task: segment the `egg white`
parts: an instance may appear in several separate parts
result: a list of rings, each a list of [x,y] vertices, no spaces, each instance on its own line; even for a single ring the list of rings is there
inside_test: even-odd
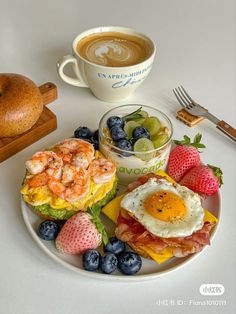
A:
[[[125,209],[133,215],[148,231],[157,236],[165,238],[176,237],[183,237],[190,236],[194,232],[201,229],[204,223],[204,210],[201,205],[201,201],[199,195],[187,188],[178,184],[174,184],[169,182],[165,179],[158,180],[152,177],[149,181],[135,189],[131,192],[125,195],[121,202],[121,207]],[[147,197],[160,190],[172,192],[182,198],[187,209],[186,215],[184,218],[171,222],[162,221],[150,215],[144,208],[144,202]]]

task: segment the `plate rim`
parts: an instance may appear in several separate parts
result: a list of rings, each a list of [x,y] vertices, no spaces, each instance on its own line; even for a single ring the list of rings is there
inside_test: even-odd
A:
[[[42,242],[30,223],[27,213],[27,209],[31,210],[27,203],[24,200],[21,195],[21,211],[25,225],[30,235],[40,248],[48,256],[61,265],[68,269],[73,271],[75,273],[79,274],[83,276],[106,281],[109,280],[121,282],[138,282],[152,280],[162,277],[175,271],[180,269],[194,260],[208,248],[207,244],[202,251],[193,254],[187,259],[180,264],[174,266],[170,269],[163,270],[157,273],[146,274],[133,276],[119,275],[106,274],[94,272],[90,272],[82,269],[71,264],[63,260],[59,257],[50,251]],[[221,212],[222,208],[221,206],[222,202],[221,193],[219,188],[217,192],[219,201],[218,210],[218,222],[212,232],[210,237],[211,243],[214,239],[220,223],[221,219]]]

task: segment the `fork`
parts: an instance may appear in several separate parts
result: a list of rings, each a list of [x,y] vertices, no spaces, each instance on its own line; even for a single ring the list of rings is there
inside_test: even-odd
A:
[[[215,124],[218,129],[224,133],[229,137],[236,142],[236,129],[229,125],[229,124],[222,120],[221,121],[206,109],[194,101],[186,91],[183,86],[181,86],[174,89],[173,90],[174,93],[180,105],[189,113],[193,115],[198,116],[204,117],[206,118]]]

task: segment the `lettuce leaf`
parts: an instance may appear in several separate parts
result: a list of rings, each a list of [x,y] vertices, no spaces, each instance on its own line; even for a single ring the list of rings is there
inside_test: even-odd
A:
[[[117,190],[117,180],[116,180],[111,191],[100,201],[95,204],[89,208],[87,210],[88,213],[91,214],[93,223],[95,224],[97,229],[102,235],[102,237],[104,245],[105,245],[108,243],[109,239],[107,232],[105,228],[105,227],[100,219],[100,215],[102,207],[104,207],[109,201],[113,199],[116,194]]]

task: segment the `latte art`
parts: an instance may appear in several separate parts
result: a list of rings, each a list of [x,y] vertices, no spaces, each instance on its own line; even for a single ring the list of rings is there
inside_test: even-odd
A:
[[[77,48],[78,53],[84,58],[91,62],[104,66],[117,67],[128,66],[132,65],[137,64],[145,60],[150,56],[152,52],[152,48],[148,41],[142,38],[135,36],[131,36],[126,34],[111,32],[106,33],[101,33],[88,36],[84,38],[78,43]]]
[[[140,63],[140,56],[142,53],[141,47],[134,42],[121,41],[115,39],[109,40],[105,40],[101,39],[101,40],[90,43],[87,47],[85,52],[88,60],[95,63],[107,66],[119,66],[122,64],[123,66],[133,64]]]

